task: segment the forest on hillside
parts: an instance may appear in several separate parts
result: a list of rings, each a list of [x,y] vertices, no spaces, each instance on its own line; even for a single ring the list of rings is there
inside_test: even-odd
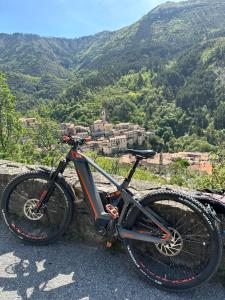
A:
[[[123,122],[135,122],[156,134],[144,145],[159,151],[178,151],[183,150],[219,152],[223,149],[225,137],[225,10],[225,2],[221,0],[191,0],[178,3],[169,2],[155,8],[136,23],[115,32],[104,32],[91,36],[77,39],[45,38],[36,35],[16,33],[11,35],[0,33],[0,70],[4,75],[12,93],[15,97],[15,109],[18,114],[31,117],[41,113],[44,118],[43,107],[47,108],[47,117],[55,124],[62,122],[71,122],[84,125],[90,125],[100,114],[103,106],[106,110],[108,119],[112,123]]]

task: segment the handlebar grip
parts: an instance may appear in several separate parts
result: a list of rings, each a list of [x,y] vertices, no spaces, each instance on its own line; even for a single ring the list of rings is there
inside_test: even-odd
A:
[[[71,136],[65,135],[63,135],[63,140],[62,141],[63,143],[67,143],[71,140]]]

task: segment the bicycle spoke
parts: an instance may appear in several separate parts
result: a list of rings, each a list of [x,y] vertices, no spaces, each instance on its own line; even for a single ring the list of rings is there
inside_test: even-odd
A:
[[[202,241],[187,239],[183,239],[184,242],[196,243],[197,244],[202,244],[203,242]]]
[[[182,274],[186,276],[190,276],[188,272],[183,269],[185,268],[183,268],[179,265],[174,263],[172,257],[168,257],[171,262],[174,269],[178,269]]]
[[[186,217],[186,216],[184,213],[176,222],[174,225],[175,228],[178,229],[177,226],[180,222],[180,221]]]
[[[199,257],[199,255],[198,255],[186,250],[182,250],[182,252],[196,257]]]
[[[161,265],[165,265],[164,266],[168,267],[168,265],[159,260],[158,260],[154,257],[150,255],[147,255],[149,258],[161,264]],[[135,248],[135,249],[137,252],[138,253],[141,255],[143,255],[143,254],[139,249]]]
[[[191,227],[187,228],[187,230],[180,233],[184,234],[191,231],[192,230],[197,227],[199,227],[200,223],[201,225],[203,224],[198,222],[197,224],[196,224]],[[200,232],[200,234],[201,234],[201,233]]]

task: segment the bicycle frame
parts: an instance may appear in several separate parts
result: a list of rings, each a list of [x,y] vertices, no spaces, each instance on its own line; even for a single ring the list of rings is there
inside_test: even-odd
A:
[[[52,184],[51,184],[47,193],[41,201],[38,210],[44,204],[46,204],[54,187],[54,181],[60,172],[62,175],[66,167],[69,162],[73,162],[76,171],[81,185],[85,200],[87,201],[88,205],[91,209],[95,222],[96,227],[100,224],[107,224],[113,219],[112,215],[106,212],[101,199],[99,192],[98,192],[90,169],[90,165],[100,173],[114,185],[120,193],[124,203],[120,214],[116,222],[116,226],[119,237],[123,238],[139,240],[149,242],[166,244],[171,238],[171,233],[165,221],[153,211],[149,208],[144,208],[138,200],[127,188],[138,164],[142,157],[138,157],[127,178],[120,184],[100,167],[93,160],[77,150],[77,146],[73,146],[67,155],[65,160],[60,161],[59,165],[55,171],[51,175]],[[159,227],[164,234],[165,235],[161,238],[153,236],[150,233],[143,230],[128,230],[123,227],[123,221],[126,215],[128,209],[131,204],[135,206],[155,224]]]
[[[158,215],[149,208],[147,209],[143,207],[127,188],[128,185],[131,178],[134,173],[140,159],[136,161],[136,162],[127,179],[126,178],[122,184],[119,183],[107,173],[90,158],[82,153],[77,151],[77,149],[73,147],[68,154],[66,160],[67,164],[71,160],[74,164],[85,198],[88,202],[90,206],[96,223],[99,220],[110,220],[113,218],[109,213],[105,212],[99,193],[94,182],[92,174],[90,169],[90,165],[101,174],[120,191],[124,204],[120,215],[117,221],[117,228],[120,238],[126,238],[140,240],[156,243],[165,243],[171,239],[171,233],[165,224],[161,223],[164,221]],[[132,230],[128,230],[122,227],[122,223],[126,214],[128,207],[130,204],[134,205],[163,231],[166,235],[162,238],[154,237],[150,235],[143,232],[139,232]]]

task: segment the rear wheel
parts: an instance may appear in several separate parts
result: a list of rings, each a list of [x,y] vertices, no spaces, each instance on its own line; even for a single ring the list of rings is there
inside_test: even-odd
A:
[[[47,191],[50,184],[49,174],[41,171],[34,172],[36,171],[20,175],[15,178],[8,184],[3,193],[2,200],[2,213],[6,224],[12,232],[17,237],[27,242],[35,244],[46,244],[54,241],[62,235],[66,230],[71,220],[73,211],[73,201],[65,186],[65,182],[58,177],[55,182],[55,188],[46,206],[38,212],[33,212],[43,194]]]
[[[132,261],[140,273],[147,279],[159,287],[172,290],[184,290],[193,288],[208,280],[214,275],[218,268],[221,259],[222,251],[222,239],[217,224],[211,215],[208,215],[204,207],[195,200],[185,195],[171,191],[161,190],[152,193],[144,198],[141,202],[142,205],[150,208],[162,218],[170,229],[172,236],[171,240],[165,244],[155,244],[137,240],[127,239],[124,241],[127,252]],[[159,237],[163,237],[163,232],[135,207],[128,212],[126,220],[126,228],[144,231],[152,235]]]

